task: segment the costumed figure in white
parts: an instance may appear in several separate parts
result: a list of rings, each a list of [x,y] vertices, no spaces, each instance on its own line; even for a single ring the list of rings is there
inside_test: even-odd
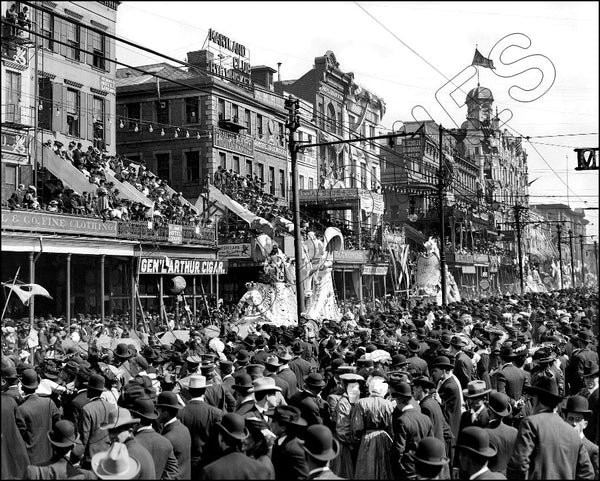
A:
[[[438,305],[442,304],[440,256],[436,240],[431,237],[423,244],[426,249],[426,254],[420,253],[417,259],[416,266],[416,281],[412,291],[412,295],[425,296],[435,296]],[[447,302],[456,302],[461,300],[460,292],[454,278],[446,265],[446,286]]]
[[[330,227],[326,229],[323,242],[316,241],[316,236],[311,231],[309,234],[309,239],[315,247],[310,251],[315,256],[311,259],[313,267],[309,274],[312,284],[312,288],[306,308],[305,317],[319,322],[325,319],[340,321],[343,316],[337,304],[333,283],[332,273],[333,271],[333,253],[343,249],[343,237],[341,233],[337,228]]]

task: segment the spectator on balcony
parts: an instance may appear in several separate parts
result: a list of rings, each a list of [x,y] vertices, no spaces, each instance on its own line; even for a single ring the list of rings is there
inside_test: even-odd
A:
[[[108,190],[106,187],[106,181],[103,179],[99,179],[99,186],[96,191],[96,195],[98,196],[97,203],[97,212],[105,221],[111,208],[109,199]]]
[[[17,189],[12,194],[8,201],[8,205],[11,211],[15,209],[15,208],[19,208],[23,207],[23,204],[26,193],[24,184],[19,184]]]
[[[59,211],[59,204],[58,200],[54,199],[50,201],[50,202],[46,208],[46,211],[58,213]]]
[[[6,20],[10,25],[8,32],[9,35],[16,35],[16,29],[18,13],[16,7],[16,3],[12,3],[6,12]]]
[[[23,206],[28,209],[40,209],[38,198],[37,200],[37,189],[31,184],[28,188],[23,201]]]
[[[31,21],[29,17],[29,11],[27,6],[24,6],[22,10],[19,12],[18,17],[18,22],[19,26],[28,29],[32,28],[31,27]],[[22,31],[22,36],[26,37],[27,35],[28,37],[28,32]]]

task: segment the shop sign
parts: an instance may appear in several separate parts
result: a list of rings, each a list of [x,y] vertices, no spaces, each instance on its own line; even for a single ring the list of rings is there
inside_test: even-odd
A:
[[[213,132],[213,146],[216,147],[232,151],[250,157],[254,156],[253,138],[238,134],[214,127]]]
[[[362,268],[362,274],[364,275],[383,276],[387,275],[388,266],[365,265],[363,265]]]
[[[242,258],[251,258],[251,243],[242,243],[240,244],[227,244],[219,245],[218,257],[223,259]]]
[[[481,263],[487,263],[489,262],[489,258],[487,254],[478,254],[474,255],[474,262]]]
[[[139,274],[156,274],[179,275],[204,275],[227,274],[228,264],[226,260],[208,260],[186,259],[173,259],[166,257],[145,257],[140,259]]]
[[[22,156],[26,156],[28,152],[29,137],[27,135],[8,132],[2,132],[1,137],[1,141],[2,151],[7,151]]]
[[[476,270],[475,266],[469,265],[465,266],[462,266],[462,273],[465,274],[476,274]]]
[[[287,154],[287,148],[274,144],[270,142],[267,142],[261,139],[254,139],[254,147],[256,151],[260,151],[277,157],[286,158]],[[276,138],[274,135],[272,138]]]
[[[338,102],[343,102],[344,98],[342,93],[339,92],[327,85],[323,84],[321,84],[320,88],[320,92],[329,96],[334,99],[340,101]]]
[[[112,237],[117,236],[117,222],[113,221],[104,221],[96,219],[68,216],[31,211],[14,211],[2,210],[2,229],[10,229],[40,232],[38,231],[50,232]]]
[[[367,257],[367,250],[343,250],[341,251],[334,252],[334,262],[343,263],[358,263],[362,264],[366,263]]]
[[[479,285],[482,290],[486,290],[489,289],[490,285],[489,281],[486,279],[482,279],[479,284]]]
[[[116,80],[102,76],[100,78],[100,90],[107,92],[111,94],[115,94],[116,92],[115,81]]]
[[[455,254],[455,262],[458,263],[468,264],[472,264],[475,258],[471,255],[463,254]]]
[[[168,241],[175,244],[182,244],[183,240],[183,232],[182,225],[172,224],[168,224]]]

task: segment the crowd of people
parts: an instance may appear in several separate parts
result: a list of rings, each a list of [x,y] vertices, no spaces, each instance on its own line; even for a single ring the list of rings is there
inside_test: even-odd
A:
[[[67,214],[98,217],[104,220],[131,221],[151,221],[156,228],[172,223],[199,225],[203,220],[184,199],[181,192],[168,193],[168,184],[164,179],[160,179],[142,165],[135,164],[121,156],[111,156],[91,146],[85,152],[81,143],[71,142],[65,150],[61,141],[48,141],[44,145],[72,164],[90,181],[90,190],[80,193],[47,176],[43,192],[38,195],[37,188],[31,185],[26,188],[21,183],[6,201],[6,206],[12,210],[17,209],[39,210]],[[110,180],[106,176],[107,169],[114,171],[116,179],[121,182],[129,182],[153,202],[153,207],[125,198]]]
[[[2,323],[2,479],[342,479],[593,479],[598,477],[598,288],[495,297],[453,303],[445,307],[387,297],[361,308],[349,303],[343,306],[344,315],[340,323],[324,319],[316,326],[301,316],[297,326],[257,325],[245,339],[238,336],[226,310],[211,312],[211,323],[222,326],[215,332],[190,326],[190,339],[161,343],[157,337],[138,335],[144,342],[139,346],[118,340],[136,334],[114,322],[108,325],[83,319],[70,326],[71,342],[66,350],[59,344],[65,333],[64,320],[37,319],[34,331],[40,343],[33,354],[21,345],[18,320]],[[113,350],[97,346],[94,339],[107,334],[116,338]],[[79,348],[72,335],[87,340],[87,349]]]

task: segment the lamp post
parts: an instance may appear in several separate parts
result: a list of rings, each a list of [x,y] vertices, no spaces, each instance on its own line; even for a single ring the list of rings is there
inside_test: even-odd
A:
[[[440,266],[441,278],[442,300],[442,306],[447,306],[446,275],[445,239],[445,226],[444,203],[444,180],[445,173],[443,157],[443,128],[440,123],[439,130],[439,178],[438,187],[440,231]]]

